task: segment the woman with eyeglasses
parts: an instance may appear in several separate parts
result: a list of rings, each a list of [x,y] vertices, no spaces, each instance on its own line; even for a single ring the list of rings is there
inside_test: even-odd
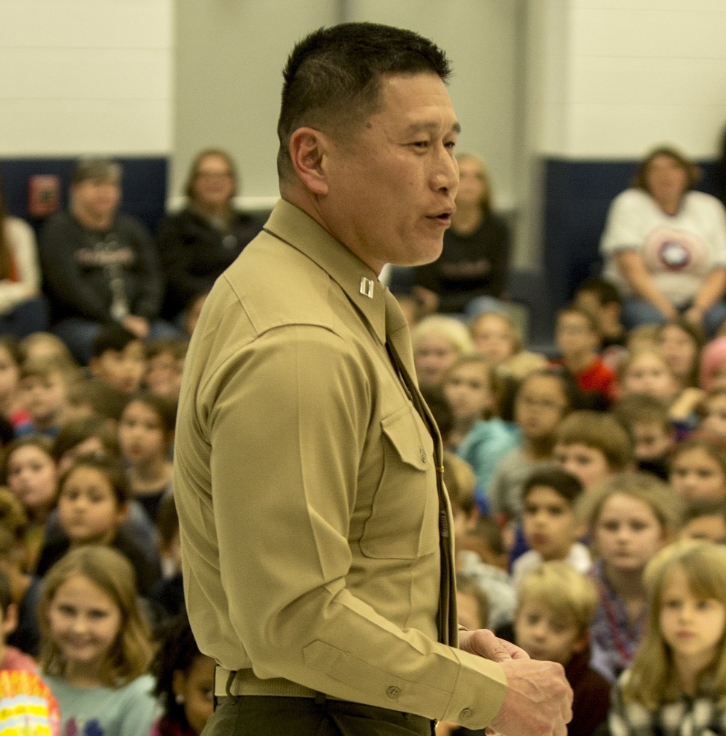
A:
[[[263,223],[259,219],[235,209],[233,200],[238,190],[238,179],[235,164],[229,154],[220,149],[206,149],[198,154],[192,163],[185,190],[188,199],[186,207],[178,213],[171,214],[163,221],[158,234],[159,251],[167,282],[163,313],[166,318],[173,320],[177,318],[202,295],[209,291],[217,277],[232,263],[247,244],[259,231]]]

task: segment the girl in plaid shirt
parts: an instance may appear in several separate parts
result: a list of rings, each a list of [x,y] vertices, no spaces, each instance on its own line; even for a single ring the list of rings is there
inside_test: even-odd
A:
[[[609,722],[611,736],[707,736],[726,733],[726,639],[724,635],[726,620],[726,546],[691,540],[676,543],[662,550],[647,566],[644,579],[650,605],[646,633],[629,670],[623,673],[613,691]]]
[[[624,473],[612,477],[593,490],[586,493],[582,499],[584,515],[588,522],[589,534],[593,550],[599,557],[591,571],[599,596],[599,603],[591,629],[591,666],[613,684],[631,663],[643,635],[647,616],[647,597],[643,582],[643,573],[647,564],[663,546],[672,541],[680,521],[681,501],[671,487],[648,473]]]

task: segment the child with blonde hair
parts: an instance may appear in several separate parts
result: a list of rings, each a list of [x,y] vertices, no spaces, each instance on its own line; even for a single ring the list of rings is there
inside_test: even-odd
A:
[[[138,605],[133,567],[120,553],[106,547],[91,545],[72,550],[52,567],[45,578],[39,614],[42,635],[41,664],[44,679],[60,704],[63,734],[120,734],[124,736],[142,736],[150,732],[158,708],[153,692],[156,681],[147,671],[153,655],[148,626]]]
[[[597,587],[600,601],[591,630],[592,666],[612,683],[629,666],[642,637],[647,617],[647,603],[642,574],[647,564],[661,548],[671,541],[680,522],[681,506],[679,498],[671,488],[654,476],[643,473],[624,473],[611,478],[593,491],[583,496],[581,513],[587,521],[593,550],[599,557],[592,568],[592,575]]]
[[[518,590],[518,605],[514,623],[515,643],[523,649],[534,659],[554,661],[565,666],[565,674],[573,690],[573,717],[567,728],[569,736],[589,736],[607,717],[610,686],[604,678],[589,667],[589,627],[598,605],[598,595],[592,580],[579,573],[567,561],[545,563],[525,576]]]
[[[663,549],[647,566],[644,577],[649,606],[647,632],[629,669],[623,674],[614,690],[609,718],[609,729],[612,736],[624,736],[657,733],[667,736],[700,736],[723,733],[726,712],[726,547],[708,542],[682,541]]]
[[[524,349],[521,331],[509,314],[499,311],[488,311],[475,316],[468,325],[475,351],[484,357],[494,368],[499,377],[520,380],[533,371],[545,368],[548,362],[544,356]]]
[[[416,374],[422,389],[440,389],[446,371],[460,355],[473,352],[473,346],[467,329],[461,321],[442,315],[435,314],[422,319],[411,332],[411,336]]]
[[[68,395],[70,388],[78,379],[78,374],[64,363],[51,358],[27,360],[20,370],[20,395],[22,403],[30,418],[28,422],[15,426],[16,437],[32,434],[41,434],[53,438],[57,434],[69,404]]]

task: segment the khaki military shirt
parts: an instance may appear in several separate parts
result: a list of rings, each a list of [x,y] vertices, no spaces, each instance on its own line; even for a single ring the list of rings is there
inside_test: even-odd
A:
[[[413,373],[408,331],[393,298],[378,281],[375,273],[298,208],[281,200],[262,232],[215,284],[193,336],[186,362],[175,447],[175,492],[180,518],[185,590],[190,618],[200,649],[228,670],[245,670],[262,679],[280,678],[335,697],[480,728],[498,712],[507,686],[501,666],[437,642],[440,565],[437,491],[433,440],[411,402],[385,350],[386,338],[398,344],[402,362]]]

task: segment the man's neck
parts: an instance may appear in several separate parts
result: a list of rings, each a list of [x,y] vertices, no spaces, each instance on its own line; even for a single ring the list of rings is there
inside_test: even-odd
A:
[[[357,252],[341,239],[326,221],[318,204],[317,197],[306,190],[301,191],[300,187],[285,184],[281,181],[281,198],[293,205],[307,214],[334,238],[340,242],[379,276],[385,265],[385,261],[372,260],[370,256]]]
[[[105,213],[101,214],[90,212],[77,206],[72,208],[72,214],[84,227],[90,230],[104,231],[110,229],[114,219],[114,213]]]

